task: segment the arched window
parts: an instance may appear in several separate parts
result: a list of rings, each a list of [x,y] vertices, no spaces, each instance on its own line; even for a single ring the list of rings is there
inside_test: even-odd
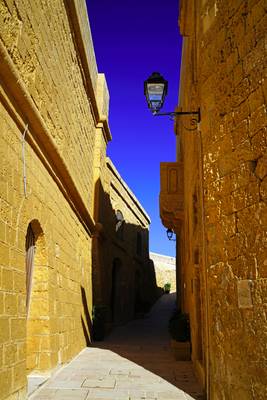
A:
[[[25,249],[26,251],[26,307],[27,315],[28,315],[30,299],[32,285],[33,269],[34,264],[35,244],[35,238],[33,230],[31,225],[30,223],[27,230],[26,239]]]
[[[116,235],[119,239],[123,240],[124,229],[124,225],[125,221],[122,212],[119,210],[117,210],[116,213],[116,226],[115,231],[116,229]]]
[[[40,346],[40,337],[44,338],[47,344],[46,356],[48,361],[52,365],[57,362],[56,357],[52,359],[52,350],[50,347],[50,324],[49,320],[50,312],[49,290],[50,274],[51,269],[48,265],[48,259],[44,233],[38,219],[34,219],[29,223],[25,237],[25,245],[26,255],[25,259],[26,285],[26,298],[27,326],[26,367],[29,373],[34,370],[43,370],[44,368],[42,356],[43,352]],[[45,332],[43,326],[44,322],[46,326]]]

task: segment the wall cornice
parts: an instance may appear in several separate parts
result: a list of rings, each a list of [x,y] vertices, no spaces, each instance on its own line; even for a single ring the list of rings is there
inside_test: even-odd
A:
[[[114,165],[111,160],[107,157],[106,159],[106,163],[108,168],[111,172],[113,176],[119,183],[122,186],[129,196],[131,200],[137,208],[143,217],[145,219],[141,220],[140,217],[134,211],[131,205],[132,204],[129,204],[123,196],[124,203],[125,202],[127,202],[129,208],[130,208],[135,215],[141,223],[143,225],[150,225],[151,221],[148,215],[136,197],[128,186],[122,178]],[[114,185],[111,180],[111,185],[116,192],[117,192],[120,197],[122,197],[115,184]]]
[[[2,42],[0,40],[0,57],[1,61],[0,72],[0,78],[2,89],[0,93],[3,103],[16,122],[20,130],[23,131],[26,123],[29,123],[29,131],[30,135],[27,135],[27,140],[34,149],[50,174],[56,182],[61,191],[89,234],[91,235],[94,230],[95,223],[88,210],[73,180],[70,172],[66,164],[59,153],[56,145],[49,134],[48,129],[28,91],[26,86],[22,80],[12,60]]]
[[[65,2],[65,6],[69,13],[69,18],[71,26],[75,36],[75,40],[80,58],[83,74],[85,78],[85,85],[88,96],[90,100],[91,111],[94,117],[96,126],[103,128],[103,134],[106,142],[110,142],[112,138],[108,123],[108,111],[107,111],[107,115],[103,114],[101,109],[99,109],[99,103],[97,100],[98,85],[100,80],[102,85],[101,73],[98,75],[90,28],[87,16],[86,4],[84,0],[70,0]],[[107,104],[104,105],[104,109],[108,110],[108,106],[109,98],[107,87],[105,86],[102,95],[106,100]]]

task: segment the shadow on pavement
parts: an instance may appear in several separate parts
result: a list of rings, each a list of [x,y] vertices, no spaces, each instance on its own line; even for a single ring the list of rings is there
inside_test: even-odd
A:
[[[142,367],[146,370],[154,374],[161,379],[170,383],[187,394],[187,399],[204,399],[201,388],[197,381],[193,371],[192,361],[176,361],[170,347],[170,339],[168,331],[168,321],[175,305],[176,292],[171,294],[162,296],[157,302],[150,312],[141,319],[132,321],[126,325],[114,328],[111,334],[102,342],[94,342],[92,347],[109,350],[122,357]],[[153,390],[153,384],[150,389]]]

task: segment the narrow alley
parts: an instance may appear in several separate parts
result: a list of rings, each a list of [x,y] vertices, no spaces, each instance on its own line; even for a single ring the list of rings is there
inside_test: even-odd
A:
[[[152,0],[129,1],[69,0],[0,0],[0,400],[267,400],[267,325],[266,321],[267,265],[267,157],[266,0],[178,0],[159,2]]]
[[[63,400],[67,399],[76,400],[143,400],[185,400],[194,399],[199,400],[203,399],[200,388],[196,381],[191,362],[185,361],[176,361],[169,346],[168,321],[175,304],[175,293],[168,295],[163,295],[154,306],[148,315],[143,318],[135,320],[124,326],[117,327],[104,342],[97,342],[91,347],[85,349],[72,361],[60,370],[29,398],[32,400]]]

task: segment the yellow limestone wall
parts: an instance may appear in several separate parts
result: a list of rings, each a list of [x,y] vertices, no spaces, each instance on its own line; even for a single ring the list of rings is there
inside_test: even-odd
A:
[[[176,292],[176,266],[175,268],[176,261],[175,257],[171,257],[155,253],[150,252],[150,257],[154,263],[155,271],[156,275],[156,279],[158,287],[163,288],[166,283],[170,283],[171,285],[171,292]]]
[[[27,145],[27,185],[28,199],[23,196],[23,174],[21,158],[21,132],[1,104],[1,133],[0,146],[5,152],[1,157],[1,244],[1,330],[1,399],[25,385],[26,371],[36,370],[45,371],[55,367],[58,363],[67,361],[86,344],[81,325],[81,316],[86,322],[81,297],[81,286],[85,286],[89,309],[91,305],[91,290],[90,273],[91,265],[90,254],[91,240],[55,183],[31,147]],[[38,221],[42,231],[36,242],[36,251],[34,277],[29,318],[27,323],[25,304],[25,237],[28,225],[32,221]]]
[[[180,105],[185,112],[201,107],[201,123],[198,131],[188,131],[192,127],[189,120],[184,117],[182,125],[178,120],[176,127],[181,149],[181,157],[184,163],[185,189],[185,219],[183,227],[183,262],[182,273],[184,288],[183,299],[184,307],[190,314],[192,338],[192,358],[210,399],[215,400],[236,400],[267,399],[266,302],[267,278],[267,204],[266,189],[267,185],[266,78],[266,4],[263,0],[245,1],[204,1],[194,2],[181,1],[180,28],[184,38],[181,85],[180,90]]]
[[[94,226],[94,203],[96,174],[93,170],[98,158],[96,135],[103,137],[103,149],[110,138],[106,117],[108,113],[108,96],[104,76],[97,73],[87,16],[85,2],[81,0],[29,2],[0,0],[0,82],[0,313],[0,399],[26,399],[26,375],[32,372],[44,373],[69,360],[85,346],[90,336],[90,317],[92,302],[91,273],[92,256],[91,251]],[[33,283],[29,315],[27,320],[25,302],[26,285],[25,262],[25,239],[29,223],[32,223],[36,244]],[[22,154],[23,134],[27,126],[25,138],[25,161],[26,193],[23,186],[24,168]]]

